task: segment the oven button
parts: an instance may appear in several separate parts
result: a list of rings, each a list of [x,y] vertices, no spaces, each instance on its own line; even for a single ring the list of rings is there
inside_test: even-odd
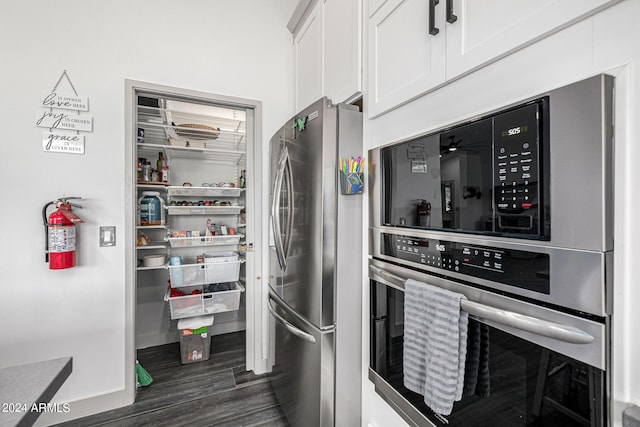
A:
[[[455,271],[459,271],[459,267],[457,265],[455,268]]]
[[[528,142],[525,142],[522,147],[526,150],[529,149],[530,145]]]

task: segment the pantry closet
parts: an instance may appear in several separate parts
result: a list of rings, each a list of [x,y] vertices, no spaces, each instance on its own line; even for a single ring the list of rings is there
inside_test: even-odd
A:
[[[213,314],[214,320],[208,331],[209,336],[251,329],[253,325],[253,304],[260,301],[260,295],[254,296],[250,278],[260,274],[259,240],[261,225],[256,219],[256,206],[260,204],[260,189],[255,186],[255,164],[261,160],[255,157],[256,125],[259,121],[260,102],[239,99],[131,81],[131,131],[135,134],[133,152],[132,213],[135,217],[131,237],[135,253],[133,281],[135,288],[135,350],[179,341],[178,320]],[[251,368],[253,343],[247,338],[247,369]]]

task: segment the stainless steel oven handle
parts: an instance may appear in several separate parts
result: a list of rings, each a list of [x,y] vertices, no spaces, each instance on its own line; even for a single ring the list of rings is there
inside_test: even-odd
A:
[[[276,313],[275,310],[271,304],[272,299],[270,297],[267,304],[269,310],[276,320],[280,323],[290,332],[300,338],[310,343],[315,344],[317,340],[313,336],[303,331],[296,327],[292,324]]]
[[[462,310],[477,318],[491,321],[522,330],[566,342],[576,344],[588,344],[594,341],[594,337],[586,332],[574,327],[553,322],[518,313],[489,306],[465,299],[462,299],[460,305]],[[406,280],[399,276],[376,266],[369,266],[370,272],[384,279],[395,288],[404,292],[404,284]]]

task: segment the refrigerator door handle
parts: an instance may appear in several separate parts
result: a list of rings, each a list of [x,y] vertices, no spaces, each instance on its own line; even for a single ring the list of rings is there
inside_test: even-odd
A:
[[[267,304],[269,310],[275,319],[280,323],[290,332],[300,338],[310,343],[314,344],[318,341],[311,335],[303,331],[296,327],[292,324],[276,313],[271,303],[272,299],[269,297]]]
[[[281,231],[281,227],[279,214],[280,208],[280,200],[283,178],[284,180],[284,170],[288,156],[288,151],[286,145],[281,152],[274,182],[272,206],[271,207],[271,215],[276,253],[280,267],[284,270],[286,266],[286,261],[284,253]]]
[[[285,152],[286,160],[284,171],[287,175],[287,197],[288,201],[287,218],[287,229],[285,233],[285,239],[283,247],[283,251],[284,259],[286,260],[290,254],[291,244],[291,237],[293,228],[294,210],[293,178],[290,156],[288,151],[285,146],[286,154]]]

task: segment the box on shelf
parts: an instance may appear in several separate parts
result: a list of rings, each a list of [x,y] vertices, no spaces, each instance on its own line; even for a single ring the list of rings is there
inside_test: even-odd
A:
[[[214,316],[200,316],[187,319],[183,319],[178,322],[178,328],[180,331],[180,341],[181,363],[184,364],[208,360],[210,356],[211,337],[209,333],[209,327],[213,325]]]
[[[169,302],[170,311],[172,319],[178,319],[211,314],[238,310],[240,303],[240,294],[244,291],[244,287],[238,282],[227,282],[203,286],[196,288],[202,293],[198,293],[181,296],[172,296],[170,287],[165,295],[165,301]]]

